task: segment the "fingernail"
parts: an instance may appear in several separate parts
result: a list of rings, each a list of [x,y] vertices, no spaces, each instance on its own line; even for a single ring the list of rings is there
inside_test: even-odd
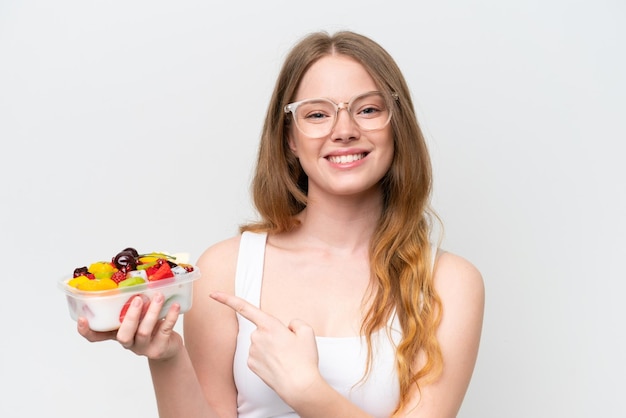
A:
[[[164,299],[164,298],[163,294],[159,293],[157,293],[154,297],[154,301],[158,303],[162,302]]]
[[[141,302],[141,298],[138,296],[134,298],[132,302],[132,306],[136,307],[140,306]]]

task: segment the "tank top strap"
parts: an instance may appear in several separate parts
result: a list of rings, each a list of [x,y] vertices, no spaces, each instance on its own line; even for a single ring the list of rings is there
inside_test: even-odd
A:
[[[244,231],[241,237],[235,279],[235,294],[257,307],[260,306],[261,287],[262,283],[266,241],[267,233],[255,233],[248,231]]]

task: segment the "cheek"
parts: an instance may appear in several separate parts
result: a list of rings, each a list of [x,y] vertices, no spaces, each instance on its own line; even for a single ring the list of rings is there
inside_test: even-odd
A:
[[[387,169],[387,171],[389,170],[392,164],[394,158],[395,152],[395,142],[392,137],[390,132],[388,141],[386,145],[384,146],[386,149],[384,160],[384,163]]]

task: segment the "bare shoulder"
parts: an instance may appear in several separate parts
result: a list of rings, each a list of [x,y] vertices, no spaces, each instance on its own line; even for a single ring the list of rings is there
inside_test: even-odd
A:
[[[442,304],[442,315],[437,334],[444,363],[442,375],[435,381],[423,387],[420,393],[415,395],[415,399],[422,399],[406,416],[413,418],[429,416],[446,417],[455,417],[462,403],[473,372],[478,352],[482,327],[484,308],[484,287],[482,275],[472,263],[460,256],[448,252],[440,251],[437,255],[434,271],[434,284]]]
[[[439,252],[434,270],[434,282],[435,288],[441,300],[443,312],[438,334],[444,355],[464,357],[470,356],[472,365],[477,353],[482,327],[484,313],[485,297],[484,283],[481,273],[471,262],[460,256],[447,252]],[[460,347],[464,347],[462,351],[454,354]]]
[[[212,263],[216,261],[223,260],[224,257],[231,259],[236,258],[238,252],[241,235],[237,235],[216,243],[207,248],[200,256],[198,260],[198,265],[208,263]]]
[[[482,302],[484,298],[484,282],[480,271],[468,260],[458,255],[444,251],[440,251],[437,255],[434,271],[434,279],[438,292],[443,296],[448,295],[452,296],[455,295],[464,296],[464,299],[471,298],[476,298],[475,302]]]
[[[208,288],[215,290],[232,291],[232,287],[235,273],[239,247],[240,235],[238,235],[216,243],[209,247],[202,253],[198,259],[197,264],[202,274],[199,287]]]
[[[213,318],[220,317],[222,321],[218,325],[232,326],[236,324],[234,315],[231,315],[230,309],[226,309],[220,304],[212,300],[209,296],[212,292],[218,291],[230,293],[234,293],[235,287],[235,276],[237,268],[237,257],[239,246],[239,235],[212,245],[203,252],[198,259],[197,265],[200,270],[200,278],[194,282],[192,308],[185,316],[185,331],[200,329],[196,332],[189,334],[189,338],[195,338],[210,330],[214,323],[206,324],[206,318]]]

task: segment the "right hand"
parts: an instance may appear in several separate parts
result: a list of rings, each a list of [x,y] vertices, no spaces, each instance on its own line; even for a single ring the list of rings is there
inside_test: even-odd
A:
[[[152,360],[165,360],[176,355],[183,346],[182,337],[173,329],[179,316],[181,305],[174,303],[170,308],[165,317],[161,321],[158,317],[164,302],[163,294],[157,293],[149,303],[145,316],[141,319],[143,301],[141,297],[135,297],[132,302],[120,327],[117,331],[97,332],[90,329],[86,318],[80,317],[77,322],[77,330],[84,338],[91,342],[110,340],[117,340],[122,346],[138,355],[143,355]]]

